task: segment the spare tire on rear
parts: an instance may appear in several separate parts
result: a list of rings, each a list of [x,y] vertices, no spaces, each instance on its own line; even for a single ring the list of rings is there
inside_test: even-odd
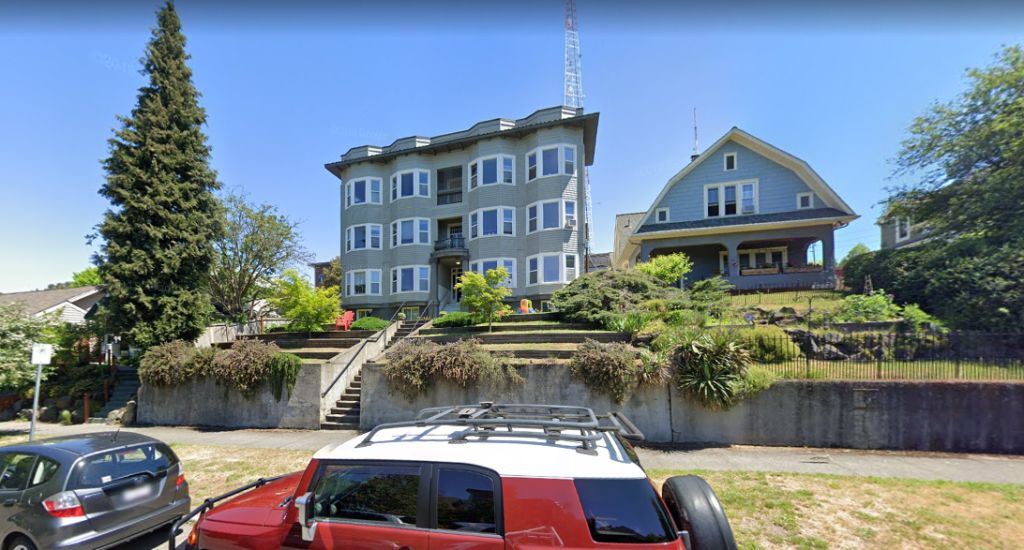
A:
[[[663,485],[662,496],[678,528],[688,532],[692,550],[737,550],[735,539],[725,514],[717,497],[705,480],[697,476],[688,475],[669,478]]]

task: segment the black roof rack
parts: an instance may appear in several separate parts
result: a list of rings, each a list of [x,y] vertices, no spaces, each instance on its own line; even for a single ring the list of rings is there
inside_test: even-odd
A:
[[[449,444],[467,443],[472,438],[484,440],[491,436],[543,439],[550,441],[575,441],[580,443],[577,451],[587,454],[596,455],[595,442],[602,439],[602,432],[616,432],[629,442],[644,442],[644,436],[622,413],[614,412],[597,416],[590,408],[570,406],[517,404],[494,404],[490,402],[483,402],[477,405],[467,405],[427,408],[420,411],[414,420],[410,421],[381,424],[372,429],[357,447],[372,446],[374,436],[381,430],[400,427],[465,426],[464,430],[452,434]]]

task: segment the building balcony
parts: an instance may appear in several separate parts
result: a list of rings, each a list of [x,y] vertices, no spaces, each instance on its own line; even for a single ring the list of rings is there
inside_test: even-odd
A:
[[[468,256],[468,250],[466,247],[466,239],[463,237],[451,237],[449,238],[435,241],[434,246],[434,251],[431,255],[432,260],[443,257],[452,257],[456,256],[463,257]]]
[[[445,205],[463,203],[463,194],[460,190],[459,192],[450,193],[444,193],[438,192],[437,199],[437,205]]]

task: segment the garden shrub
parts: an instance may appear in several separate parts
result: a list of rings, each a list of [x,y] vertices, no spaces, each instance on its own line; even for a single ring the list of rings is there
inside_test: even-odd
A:
[[[638,384],[640,367],[637,355],[630,346],[622,343],[603,343],[587,338],[576,350],[570,360],[570,371],[572,376],[579,379],[591,390],[607,394],[619,405],[624,404],[630,397]]]
[[[658,299],[669,301],[682,295],[682,291],[670,286],[651,276],[632,269],[620,269],[610,268],[579,276],[573,282],[554,293],[552,299],[553,304],[563,315],[569,321],[604,325],[609,318],[621,313],[635,309],[646,301]]]
[[[908,331],[918,331],[928,327],[930,325],[938,325],[939,323],[935,318],[924,311],[916,304],[908,304],[903,307],[901,329]]]
[[[708,320],[708,314],[704,312],[690,309],[681,309],[670,311],[666,316],[666,321],[669,326],[689,326],[702,327],[706,325]]]
[[[481,348],[479,339],[466,339],[442,345],[424,339],[408,338],[399,342],[388,352],[386,365],[382,368],[382,372],[392,392],[398,392],[410,402],[420,395],[425,395],[437,381],[444,380],[465,387],[472,382],[478,387],[485,386],[499,388],[522,383],[523,379],[512,365],[510,352],[492,353]]]
[[[228,386],[235,389],[245,398],[255,397],[259,383],[267,378],[266,368],[274,354],[280,351],[274,342],[267,343],[254,339],[235,340],[230,349],[218,355],[214,362],[214,369],[217,377],[226,382]]]
[[[276,401],[280,402],[284,389],[287,389],[287,394],[289,399],[291,398],[293,389],[302,366],[302,359],[296,355],[281,352],[273,354],[266,365],[267,379]]]
[[[837,322],[852,322],[856,323],[886,321],[898,318],[901,312],[901,308],[893,302],[894,296],[880,289],[868,296],[857,294],[847,296],[841,301],[833,319]]]
[[[350,327],[351,330],[366,330],[379,331],[387,328],[389,324],[387,321],[380,318],[370,316],[354,321]]]
[[[646,386],[664,386],[668,384],[671,379],[671,370],[668,359],[668,354],[650,349],[641,349],[640,354],[641,364],[637,374],[637,385],[641,387]]]
[[[191,379],[191,374],[188,366],[196,350],[194,346],[182,340],[176,340],[150,347],[142,357],[137,372],[142,383],[154,386],[171,386],[183,383]]]
[[[634,335],[640,332],[643,327],[649,322],[654,320],[658,317],[656,313],[644,310],[634,310],[629,312],[605,317],[605,321],[602,326],[607,330],[627,333]]]
[[[735,388],[733,404],[752,397],[771,386],[778,378],[774,373],[766,369],[755,366],[750,366],[745,369],[743,374],[736,383]]]
[[[483,320],[480,317],[474,314],[466,312],[450,312],[443,316],[434,320],[432,326],[436,328],[450,328],[471,326],[477,324]]]
[[[737,338],[741,340],[747,347],[753,360],[760,363],[780,363],[793,360],[799,357],[801,352],[800,347],[780,328],[773,326],[766,326],[743,331],[737,333]]]
[[[679,341],[673,350],[671,356],[677,388],[680,393],[695,400],[709,410],[725,410],[736,401],[736,386],[750,363],[750,354],[738,340],[730,333],[719,331],[704,332],[691,329],[679,335]]]

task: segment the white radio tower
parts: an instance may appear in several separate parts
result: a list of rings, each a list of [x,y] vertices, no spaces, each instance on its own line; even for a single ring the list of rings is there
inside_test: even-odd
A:
[[[582,86],[581,62],[577,18],[576,0],[566,0],[565,34],[564,105],[579,109],[584,107],[584,96]],[[586,255],[584,266],[585,271],[589,273],[591,254],[591,236],[593,224],[591,189],[589,178],[589,170],[585,167],[585,222],[584,226]]]

